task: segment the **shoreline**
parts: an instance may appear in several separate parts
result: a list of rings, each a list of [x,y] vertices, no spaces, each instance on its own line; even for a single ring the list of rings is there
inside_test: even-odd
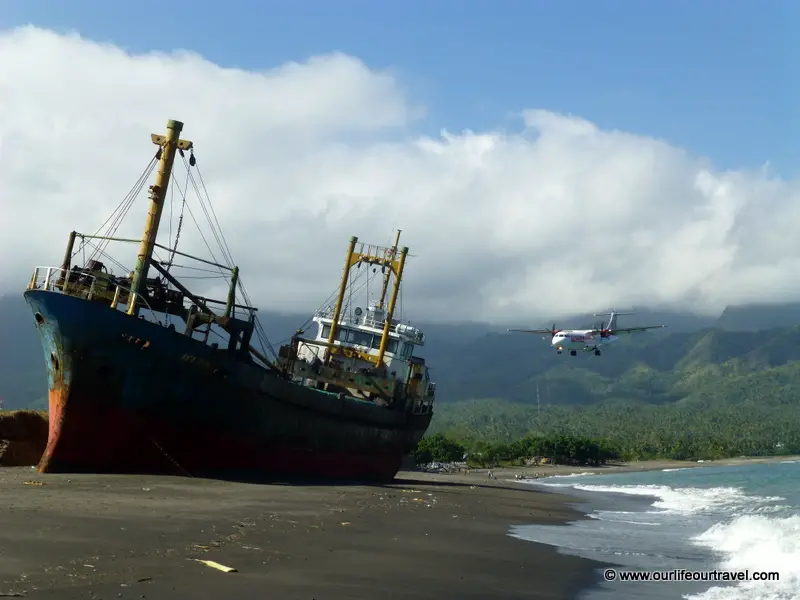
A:
[[[694,461],[682,461],[667,459],[661,459],[642,461],[612,463],[598,467],[586,466],[552,465],[522,466],[487,468],[470,468],[469,473],[457,472],[452,473],[433,471],[424,473],[450,478],[481,478],[486,479],[490,470],[497,479],[506,479],[511,482],[515,481],[513,476],[520,475],[527,476],[527,480],[559,476],[580,475],[578,474],[605,475],[639,472],[716,467],[749,465],[754,464],[779,463],[786,461],[795,461],[800,462],[800,455],[784,455],[786,456],[740,457],[714,460]]]
[[[535,524],[563,525],[587,517],[570,505],[575,497],[474,475],[463,477],[402,471],[391,485],[261,485],[176,477],[128,475],[43,475],[30,468],[0,468],[0,492],[8,501],[8,509],[0,514],[0,594],[19,593],[28,598],[107,598],[244,597],[325,598],[329,600],[370,599],[402,590],[403,598],[448,599],[499,597],[504,599],[571,598],[599,583],[601,563],[560,553],[556,547],[511,537],[513,526]],[[237,569],[235,573],[221,572],[195,560],[212,560]]]

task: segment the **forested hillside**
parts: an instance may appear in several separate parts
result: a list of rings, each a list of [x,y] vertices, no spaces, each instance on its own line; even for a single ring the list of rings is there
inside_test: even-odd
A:
[[[589,353],[574,357],[556,354],[541,337],[509,334],[489,334],[462,346],[432,363],[435,377],[441,389],[446,390],[444,399],[501,398],[518,402],[536,402],[536,389],[538,384],[540,402],[552,405],[582,405],[611,400],[633,401],[654,404],[676,402],[690,397],[715,402],[744,395],[753,397],[772,396],[785,392],[796,383],[800,357],[800,327],[785,327],[757,332],[733,332],[716,329],[706,329],[690,333],[644,333],[616,343],[599,357]]]

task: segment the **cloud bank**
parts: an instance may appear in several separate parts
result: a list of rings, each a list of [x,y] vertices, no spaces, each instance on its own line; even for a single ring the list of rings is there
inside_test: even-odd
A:
[[[392,73],[373,70],[355,57],[332,54],[257,72],[223,68],[187,51],[133,55],[115,46],[30,27],[0,33],[0,293],[20,293],[35,265],[59,265],[69,231],[95,232],[117,206],[153,155],[149,133],[161,133],[168,118],[185,122],[183,137],[194,141],[199,166],[232,251],[251,296],[263,310],[312,311],[337,287],[349,235],[367,242],[389,245],[394,227],[403,230],[401,244],[412,248],[404,288],[404,316],[419,320],[468,319],[523,323],[567,315],[648,304],[712,313],[731,303],[800,300],[800,235],[800,185],[774,177],[761,168],[746,172],[715,170],[709,162],[659,140],[620,131],[603,130],[582,118],[534,109],[524,110],[519,131],[446,132],[431,138],[413,132],[420,109]],[[145,218],[146,199],[143,193],[116,234],[138,238]],[[188,215],[182,231],[180,250],[208,254]],[[163,223],[159,240],[167,244],[169,224]],[[178,213],[177,196],[172,225],[173,237]]]

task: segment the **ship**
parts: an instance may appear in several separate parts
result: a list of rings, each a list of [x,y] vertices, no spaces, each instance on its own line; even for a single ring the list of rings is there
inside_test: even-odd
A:
[[[182,191],[173,169],[179,155],[186,167],[186,190],[191,180],[204,208],[210,200],[196,160],[194,143],[180,138],[184,123],[170,119],[165,134],[150,134],[156,149],[147,168],[121,204],[103,235],[70,232],[63,262],[57,267],[36,267],[24,293],[40,340],[47,370],[49,429],[46,447],[36,468],[43,473],[171,474],[197,477],[281,480],[298,478],[373,481],[391,481],[431,424],[436,388],[424,359],[416,354],[426,341],[422,330],[395,317],[409,247],[398,248],[400,230],[392,246],[366,244],[353,237],[349,240],[341,280],[334,280],[334,301],[310,313],[309,327],[297,329],[275,353],[228,250],[222,263],[177,250],[184,213],[182,208],[176,235],[167,245],[156,242],[169,189]],[[224,274],[226,298],[215,299],[193,293],[175,274],[178,259]],[[157,174],[147,193],[148,210],[141,239],[111,236],[154,170]],[[353,286],[364,273],[381,284],[368,305],[352,306]],[[139,245],[132,272],[105,249],[112,243]],[[81,263],[75,260],[88,245],[94,251]],[[208,222],[219,223],[212,205]],[[113,264],[124,270],[115,275]]]

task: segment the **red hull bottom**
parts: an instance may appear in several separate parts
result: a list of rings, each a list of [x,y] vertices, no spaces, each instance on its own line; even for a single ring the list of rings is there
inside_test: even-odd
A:
[[[120,408],[110,408],[102,403],[81,401],[79,408],[72,399],[67,407],[62,391],[50,390],[50,426],[48,444],[38,466],[39,471],[45,473],[136,473],[273,480],[290,479],[338,479],[383,481],[392,479],[402,464],[403,454],[349,453],[329,450],[296,448],[282,443],[267,444],[220,434],[217,430],[205,430],[182,423],[173,423],[142,416]]]

